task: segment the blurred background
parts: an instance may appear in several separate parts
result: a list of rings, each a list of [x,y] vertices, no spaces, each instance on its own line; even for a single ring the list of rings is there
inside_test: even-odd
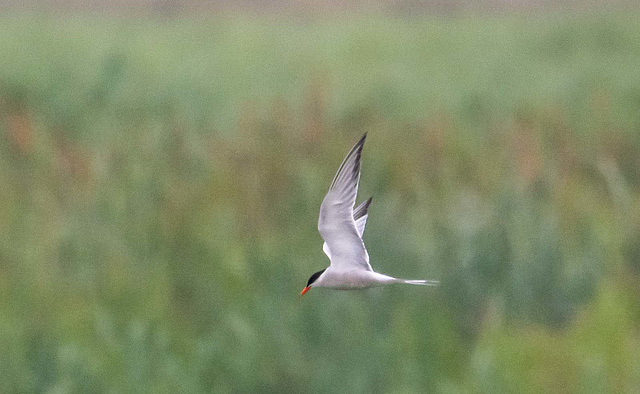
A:
[[[640,10],[634,1],[480,1],[404,0],[380,2],[243,1],[4,1],[0,2],[0,378],[0,393],[161,392],[560,393],[632,393],[640,387]],[[391,276],[442,280],[440,288],[399,286],[353,293],[315,289],[298,297],[309,276],[327,265],[316,223],[320,204],[343,157],[363,133],[368,131],[358,203],[373,195],[365,238],[374,268]]]

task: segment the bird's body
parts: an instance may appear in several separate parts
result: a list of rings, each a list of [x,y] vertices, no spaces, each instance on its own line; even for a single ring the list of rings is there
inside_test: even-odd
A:
[[[378,273],[373,270],[369,262],[369,256],[362,238],[368,215],[368,209],[371,202],[371,197],[354,209],[360,175],[360,161],[363,145],[366,138],[366,133],[354,146],[345,158],[340,166],[322,203],[319,216],[318,229],[325,242],[322,249],[329,258],[331,263],[329,267],[312,275],[301,294],[305,293],[312,287],[324,287],[343,290],[353,290],[398,283],[422,285],[435,285],[440,282],[425,280],[411,280],[399,279]]]
[[[328,267],[313,284],[313,286],[324,287],[341,290],[347,290],[362,289],[377,286],[381,286],[393,283],[400,283],[398,279],[372,271],[368,271],[356,269],[352,270],[339,270]]]

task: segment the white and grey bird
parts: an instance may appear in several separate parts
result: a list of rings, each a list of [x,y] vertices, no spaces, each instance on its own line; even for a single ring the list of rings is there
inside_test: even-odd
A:
[[[402,283],[418,285],[438,285],[439,281],[429,280],[414,280],[400,279],[378,273],[373,270],[369,262],[369,256],[362,238],[368,215],[368,209],[372,199],[368,199],[354,209],[360,176],[361,154],[367,133],[354,145],[341,164],[322,203],[319,216],[318,229],[324,241],[323,250],[330,260],[330,267],[312,274],[301,294],[302,296],[313,287],[323,287],[344,290],[353,290],[398,283]]]

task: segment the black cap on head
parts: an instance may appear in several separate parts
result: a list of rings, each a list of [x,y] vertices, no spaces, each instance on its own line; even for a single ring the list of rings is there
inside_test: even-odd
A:
[[[313,274],[312,274],[307,283],[307,287],[308,287],[317,280],[320,276],[326,269],[326,268],[324,269]]]

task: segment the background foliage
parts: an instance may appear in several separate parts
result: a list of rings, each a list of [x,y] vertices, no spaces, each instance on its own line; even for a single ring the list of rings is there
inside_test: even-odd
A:
[[[384,15],[337,16],[319,20],[271,16],[250,17],[237,14],[215,17],[133,18],[87,14],[50,16],[12,13],[0,17],[0,293],[0,392],[81,392],[632,392],[640,386],[640,289],[640,33],[637,13],[392,18]],[[302,298],[297,296],[310,274],[326,266],[316,225],[320,202],[344,154],[367,131],[359,201],[374,195],[365,238],[375,269],[399,277],[440,279],[441,288],[395,287],[357,292],[312,291]]]

